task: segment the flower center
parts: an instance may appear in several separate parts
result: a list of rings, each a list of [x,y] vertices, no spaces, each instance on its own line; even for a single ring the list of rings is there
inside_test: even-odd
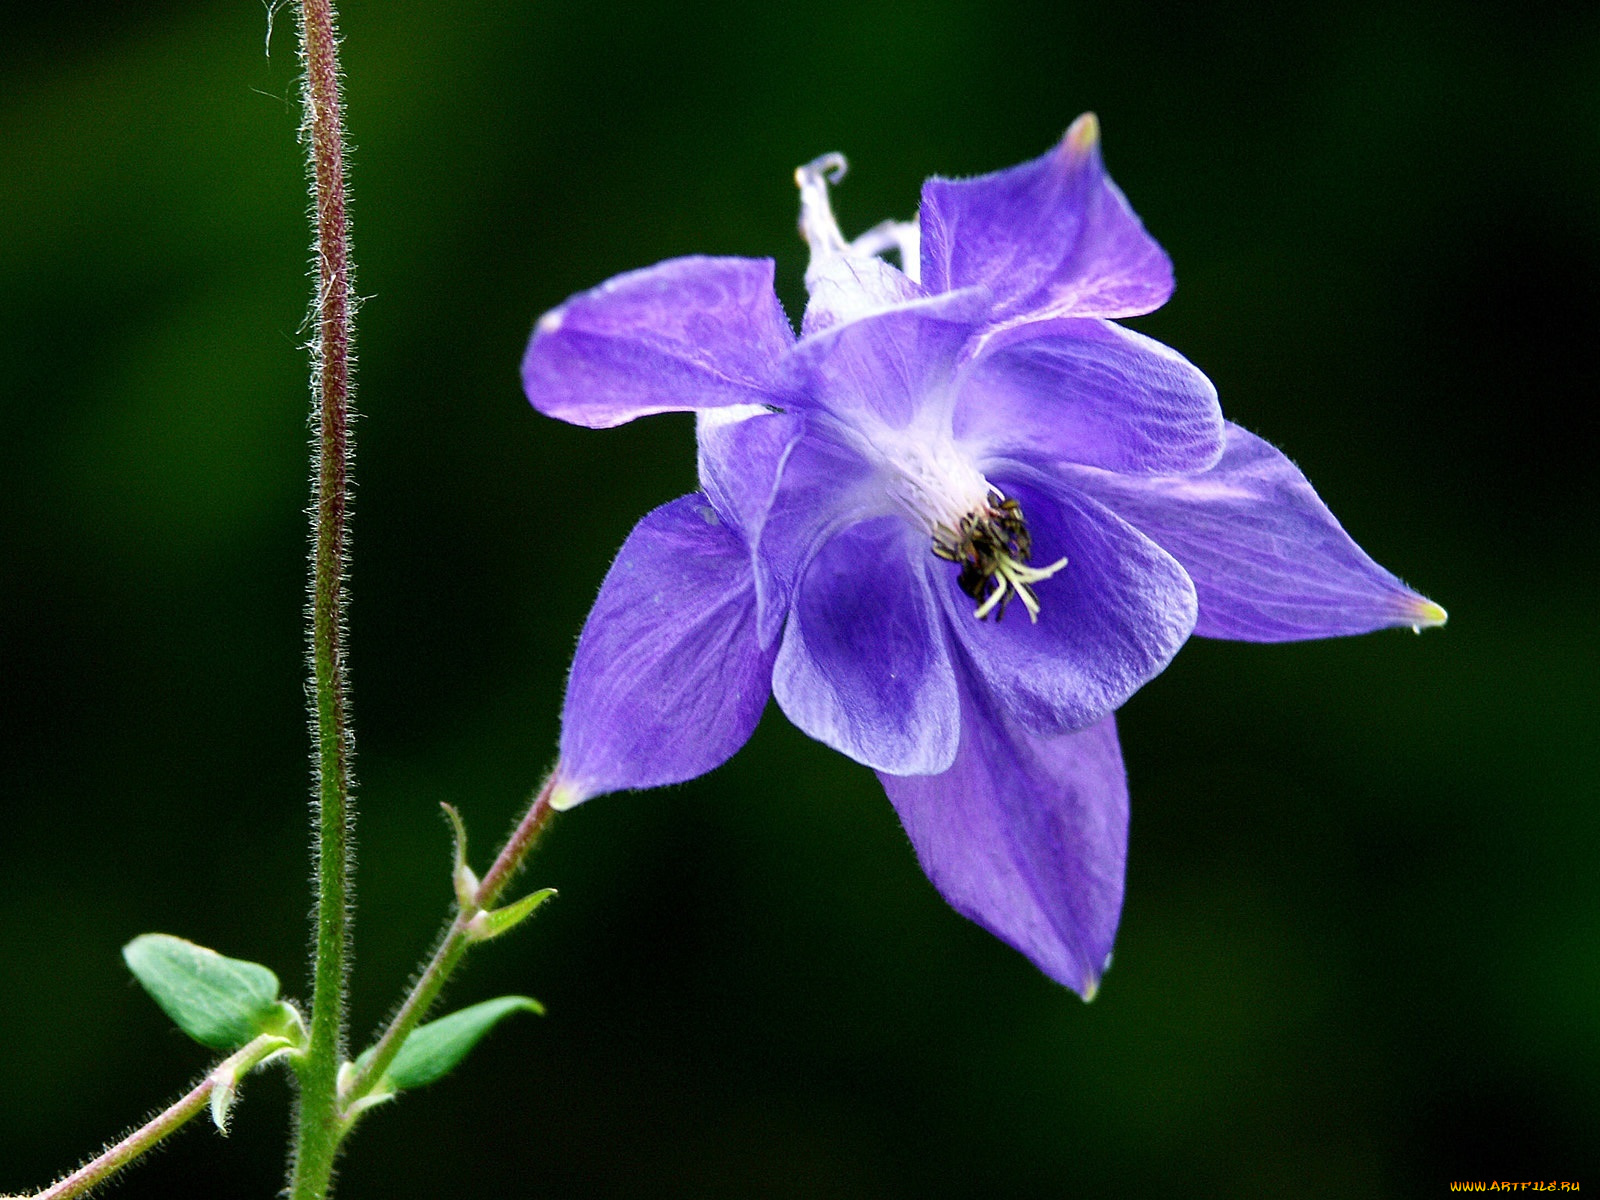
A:
[[[1044,569],[1028,566],[1032,550],[1031,535],[1019,503],[991,490],[983,505],[961,518],[955,528],[941,524],[934,528],[931,551],[938,557],[961,565],[957,583],[965,593],[978,602],[974,617],[983,621],[992,611],[999,622],[1012,596],[1019,598],[1028,612],[1030,621],[1037,622],[1040,605],[1031,585],[1054,575],[1068,563],[1065,556]]]

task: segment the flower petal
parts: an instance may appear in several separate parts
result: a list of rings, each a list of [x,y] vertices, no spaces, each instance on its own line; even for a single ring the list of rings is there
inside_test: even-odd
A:
[[[844,321],[854,320],[876,311],[914,301],[922,297],[922,290],[901,271],[877,256],[845,251],[813,263],[807,274],[808,303],[802,319],[802,336],[810,337]]]
[[[967,181],[931,179],[923,187],[920,215],[922,242],[922,286],[934,292],[975,285],[990,287],[996,296],[995,321],[1057,317],[1125,317],[1153,311],[1168,300],[1174,287],[1171,262],[1145,230],[1120,190],[1106,175],[1100,155],[1098,122],[1088,113],[1074,123],[1058,147],[1032,162]]]
[[[1109,961],[1122,906],[1128,829],[1128,789],[1112,715],[1078,732],[1043,736],[1020,729],[977,695],[981,689],[964,688],[960,750],[950,770],[934,776],[879,776],[929,878],[952,907],[1029,957],[1046,974],[1090,1000]]]
[[[807,434],[807,418],[789,413],[764,413],[739,420],[725,420],[721,410],[702,414],[697,426],[700,482],[715,506],[745,537],[751,549],[756,588],[760,645],[769,645],[781,631],[794,589],[815,554],[834,533],[877,513],[881,498],[872,486],[873,469],[855,453],[827,440]]]
[[[917,535],[898,518],[880,518],[852,527],[832,538],[813,559],[798,590],[774,668],[773,693],[789,719],[804,732],[870,767],[895,773],[928,773],[946,770],[955,755],[959,730],[959,711],[953,670],[934,598],[914,557],[923,552]]]
[[[618,789],[652,787],[687,780],[709,771],[731,757],[753,732],[769,694],[773,651],[757,647],[754,594],[747,546],[722,523],[705,497],[696,492],[651,511],[633,530],[609,571],[578,642],[562,717],[561,773],[570,803]]]
[[[697,466],[701,488],[726,523],[753,545],[782,475],[783,465],[804,432],[806,423],[801,417],[756,406],[734,406],[700,411],[696,420]]]
[[[786,360],[785,382],[798,403],[821,411],[856,430],[905,429],[939,402],[947,414],[951,383],[960,351],[988,308],[988,294],[978,288],[916,300],[838,323],[800,341]]]
[[[1025,323],[988,338],[960,382],[954,417],[955,433],[980,462],[998,456],[1042,464],[1073,462],[1127,473],[1185,473],[1207,469],[1222,455],[1224,423],[1215,387],[1201,371],[1163,344],[1101,319],[1065,319]]]
[[[929,560],[941,599],[959,645],[1009,721],[1040,734],[1084,728],[1114,710],[1165,667],[1190,634],[1196,619],[1195,591],[1183,569],[1167,552],[1092,498],[1013,467],[1010,474],[991,478],[1021,505],[1033,539],[1032,566],[1044,567],[1064,557],[1067,565],[1034,587],[1041,609],[1036,624],[1014,603],[1007,620],[976,620],[976,603],[958,588],[956,565]]]
[[[528,400],[544,414],[592,428],[608,428],[653,413],[771,402],[778,363],[795,338],[773,290],[773,261],[735,258],[686,257],[619,276],[545,314],[539,319],[521,366]]]
[[[1193,580],[1200,600],[1196,635],[1247,641],[1273,642],[1362,633],[1385,627],[1441,625],[1445,610],[1410,589],[1366,555],[1345,532],[1292,461],[1266,442],[1229,422],[1226,451],[1218,465],[1201,475],[1141,479],[1087,471],[1073,471],[1074,480],[1172,554]]]

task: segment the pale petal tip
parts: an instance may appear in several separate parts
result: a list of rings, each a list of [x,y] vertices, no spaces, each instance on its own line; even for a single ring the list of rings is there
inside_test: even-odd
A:
[[[537,333],[546,335],[554,333],[559,330],[564,320],[564,307],[558,307],[547,312],[540,317],[536,323],[535,328]]]
[[[1110,969],[1112,962],[1112,954],[1108,953],[1099,972],[1086,976],[1084,983],[1078,990],[1084,1004],[1092,1003],[1098,994],[1103,976]]]
[[[1444,608],[1431,600],[1418,596],[1412,599],[1409,606],[1409,614],[1413,630],[1419,634],[1424,628],[1443,626],[1447,622],[1448,614]]]
[[[1085,156],[1096,147],[1100,139],[1100,128],[1097,116],[1091,112],[1086,112],[1078,117],[1069,128],[1063,140],[1063,146],[1069,154],[1075,157]]]
[[[549,806],[557,812],[567,811],[591,797],[591,793],[566,780],[562,780],[550,791]]]

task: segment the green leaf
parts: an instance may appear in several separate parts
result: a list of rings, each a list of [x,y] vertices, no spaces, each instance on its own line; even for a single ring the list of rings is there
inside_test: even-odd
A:
[[[123,947],[123,958],[141,985],[173,1022],[194,1040],[216,1050],[233,1050],[264,1032],[280,1032],[286,1016],[278,1000],[279,981],[271,970],[259,964],[230,958],[183,939],[166,934],[145,934]]]
[[[513,928],[527,918],[548,899],[556,894],[555,888],[544,888],[500,909],[482,911],[475,915],[468,926],[468,937],[473,941],[484,941],[497,937]]]
[[[544,1008],[537,1000],[523,996],[507,996],[479,1003],[418,1027],[408,1037],[385,1074],[388,1085],[399,1091],[419,1087],[435,1081],[455,1067],[496,1024],[513,1013],[525,1010],[542,1016]],[[371,1057],[370,1049],[357,1062],[361,1066]]]

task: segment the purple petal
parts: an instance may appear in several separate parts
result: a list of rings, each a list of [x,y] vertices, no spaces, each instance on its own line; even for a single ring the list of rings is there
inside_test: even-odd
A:
[[[1229,422],[1226,451],[1217,466],[1200,475],[1142,479],[1087,471],[1073,472],[1074,480],[1171,553],[1194,581],[1200,603],[1196,635],[1245,641],[1272,642],[1362,633],[1385,627],[1441,625],[1445,610],[1410,589],[1368,557],[1344,531],[1299,470],[1273,446]]]
[[[1109,961],[1122,905],[1128,828],[1128,793],[1113,716],[1075,733],[1040,735],[1020,729],[965,688],[960,748],[951,770],[932,776],[879,775],[930,880],[955,909],[1026,955],[1046,974],[1090,1000]]]
[[[760,636],[764,644],[777,636],[794,594],[815,555],[835,535],[853,525],[882,514],[884,496],[872,468],[858,454],[828,439],[803,436],[782,466],[782,486],[776,490],[757,535],[756,571]]]
[[[532,404],[546,415],[593,428],[611,427],[651,413],[773,402],[777,365],[795,337],[773,291],[773,261],[689,256],[621,275],[545,314],[538,322],[521,366],[525,390]]]
[[[1176,352],[1150,338],[1102,320],[1064,319],[1018,325],[987,339],[961,382],[954,417],[956,438],[970,446],[979,462],[1001,456],[1039,464],[1076,463],[1137,474],[1195,472],[1213,465],[1223,452],[1224,424],[1216,390],[1206,376]]]
[[[751,549],[756,582],[759,641],[765,647],[779,634],[796,585],[815,555],[831,536],[873,514],[880,498],[870,466],[858,454],[822,438],[808,435],[806,418],[788,413],[759,415],[731,421],[718,414],[703,414],[697,426],[700,482],[720,512],[743,533]]]
[[[880,518],[851,528],[831,539],[813,559],[796,596],[773,672],[773,693],[789,719],[804,732],[870,767],[895,773],[926,773],[946,770],[957,750],[959,718],[955,679],[936,604],[915,556],[924,553],[920,537],[898,518]]]
[[[753,732],[769,694],[773,652],[760,650],[756,641],[754,593],[747,548],[722,522],[702,494],[690,494],[652,511],[636,525],[611,567],[578,642],[563,710],[560,769],[567,790],[579,800],[619,789],[653,787],[687,780],[709,771],[731,757]]]
[[[800,340],[787,360],[785,378],[788,388],[809,408],[816,408],[850,427],[863,430],[902,430],[923,414],[931,398],[947,395],[959,353],[988,307],[988,295],[980,290],[967,290],[915,301],[830,326],[822,333]]]
[[[940,596],[959,645],[1009,721],[1042,734],[1084,728],[1112,711],[1167,665],[1191,632],[1196,618],[1195,590],[1185,572],[1167,552],[1092,498],[1015,470],[994,481],[1021,504],[1033,541],[1032,566],[1043,568],[1065,556],[1066,566],[1033,587],[1042,610],[1033,624],[1020,603],[1012,603],[1004,621],[975,619],[976,603],[958,588],[956,565],[931,560]]]
[[[990,287],[996,295],[995,321],[1052,317],[1124,317],[1150,312],[1165,303],[1173,289],[1172,267],[1166,255],[1148,234],[1102,166],[1097,121],[1087,113],[1073,124],[1060,144],[1037,160],[972,180],[931,179],[924,185],[920,213],[923,287],[934,292],[975,285]]]
[[[724,520],[754,546],[782,475],[785,462],[806,429],[803,417],[752,407],[742,406],[701,411],[696,420],[697,464],[700,486]]]

